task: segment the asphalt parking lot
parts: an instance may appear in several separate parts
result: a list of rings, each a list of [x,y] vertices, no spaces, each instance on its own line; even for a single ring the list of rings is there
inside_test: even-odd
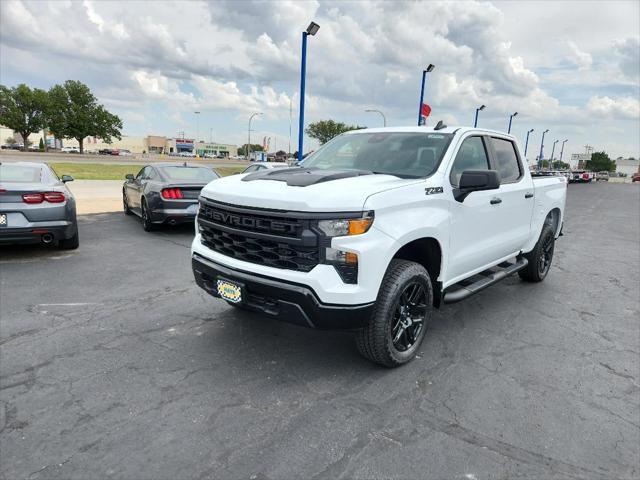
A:
[[[312,331],[238,311],[204,293],[194,285],[188,258],[192,227],[145,233],[136,218],[117,213],[81,217],[79,250],[70,252],[36,247],[3,247],[0,253],[0,478],[62,479],[81,478],[173,479],[196,478],[294,479],[305,478],[638,478],[640,474],[640,239],[638,185],[569,185],[567,220],[548,278],[541,284],[526,284],[513,277],[460,304],[446,306],[435,315],[417,360],[392,371],[372,365],[357,354],[350,334]]]

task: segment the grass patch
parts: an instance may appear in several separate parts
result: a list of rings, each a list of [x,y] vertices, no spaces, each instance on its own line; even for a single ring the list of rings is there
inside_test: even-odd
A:
[[[110,164],[88,163],[74,163],[52,162],[47,164],[61,177],[63,175],[70,175],[79,180],[124,180],[127,173],[137,174],[144,165],[140,164]],[[240,172],[247,167],[241,166],[236,167],[220,167],[215,169],[221,176],[225,176]]]

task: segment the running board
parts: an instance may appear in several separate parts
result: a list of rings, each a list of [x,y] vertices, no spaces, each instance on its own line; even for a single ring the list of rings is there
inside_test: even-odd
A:
[[[473,283],[468,283],[464,280],[458,284],[452,285],[452,287],[461,287],[452,291],[445,291],[443,301],[447,304],[455,303],[465,299],[481,291],[490,286],[495,284],[517,272],[525,268],[528,264],[527,258],[520,258],[513,264],[505,262],[497,266],[502,268],[502,270],[488,273],[483,271],[477,275],[484,277]]]

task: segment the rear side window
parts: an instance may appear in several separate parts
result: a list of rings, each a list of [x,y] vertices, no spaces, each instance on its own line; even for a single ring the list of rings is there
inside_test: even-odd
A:
[[[489,170],[489,162],[484,143],[482,137],[470,137],[464,140],[455,158],[450,176],[450,181],[452,185],[456,187],[459,185],[460,177],[465,170]]]
[[[501,183],[511,183],[516,181],[521,177],[522,173],[521,168],[516,153],[514,144],[508,140],[492,137],[491,140],[495,154],[496,168],[500,175]]]
[[[4,163],[6,164],[0,164],[0,183],[40,183],[42,175],[42,168],[35,166],[14,165]]]

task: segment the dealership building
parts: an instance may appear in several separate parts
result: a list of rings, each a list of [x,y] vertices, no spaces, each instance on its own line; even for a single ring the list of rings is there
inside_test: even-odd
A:
[[[193,152],[202,156],[206,154],[218,156],[233,157],[237,156],[237,145],[208,142],[197,142],[193,139],[181,137],[176,138],[154,135],[150,135],[143,137],[123,135],[120,140],[113,138],[110,144],[97,137],[88,137],[84,139],[84,150],[88,153],[93,153],[103,149],[127,150],[133,153],[157,153],[174,154],[184,152]],[[46,138],[47,146],[51,148],[72,147],[80,147],[76,139],[55,140],[52,134],[48,132]],[[22,141],[21,137],[10,129],[0,126],[1,143],[18,143]],[[43,136],[43,131],[29,135],[29,141],[36,147]]]

